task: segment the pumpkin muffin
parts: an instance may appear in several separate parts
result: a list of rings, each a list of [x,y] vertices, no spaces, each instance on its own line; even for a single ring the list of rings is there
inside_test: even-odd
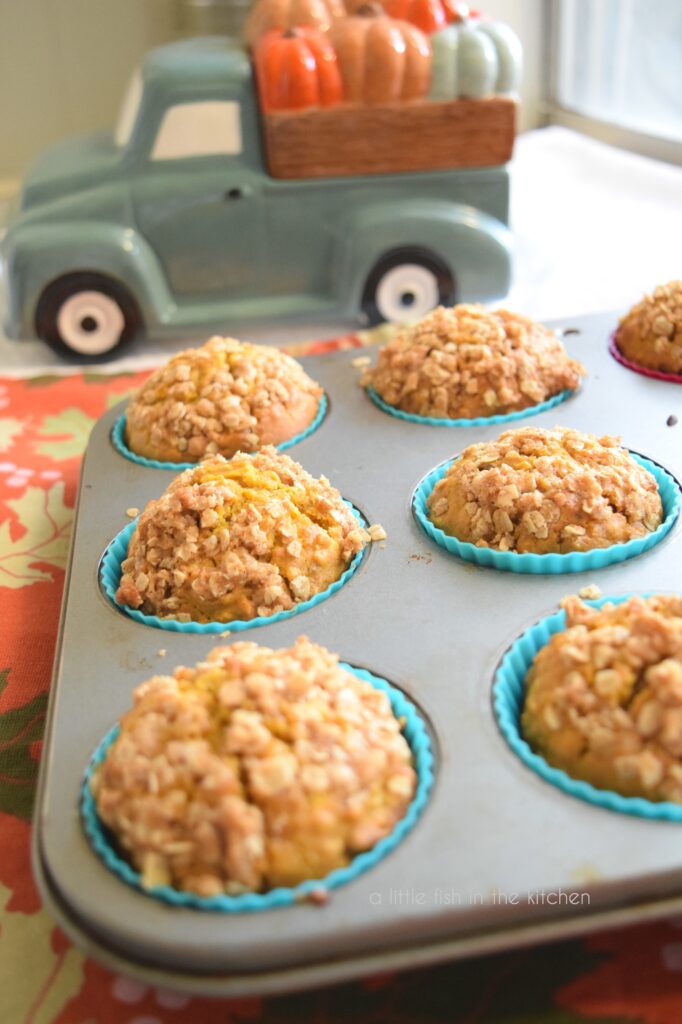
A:
[[[196,622],[244,620],[288,610],[327,588],[342,575],[354,557],[371,538],[336,489],[322,476],[318,481],[288,457],[268,447],[253,455],[240,453],[229,461],[217,455],[180,474],[160,497],[147,503],[131,537],[116,597],[117,602],[152,615]]]
[[[144,887],[167,885],[202,896],[263,890],[323,877],[388,835],[405,813],[417,787],[412,755],[386,694],[341,667],[335,654],[301,636],[291,648],[276,650],[245,642],[214,648],[200,664],[150,679],[135,690],[133,707],[121,719],[120,732],[91,781],[98,813],[141,876]]]
[[[647,295],[622,318],[615,333],[615,343],[622,354],[633,363],[665,373],[682,374],[682,281],[678,280],[657,287],[651,295]]]
[[[554,333],[528,318],[505,310],[489,311],[478,305],[459,305],[451,308],[440,307],[419,322],[402,328],[379,352],[376,368],[367,372],[361,383],[372,387],[384,402],[405,412],[422,416],[452,419],[486,417],[518,411],[540,403],[565,390],[576,390],[585,371],[581,364],[569,358],[562,343]]]
[[[615,437],[599,437],[566,428],[525,427],[504,432],[494,441],[471,445],[455,460],[433,490],[428,501],[428,516],[437,528],[463,541],[503,551],[543,553],[585,551],[628,541],[654,531],[662,521],[662,504],[655,478],[635,461]]]
[[[305,430],[316,417],[323,392],[294,359],[275,348],[244,343],[231,338],[214,337],[201,347],[182,351],[153,373],[129,403],[126,412],[126,442],[131,451],[146,458],[166,462],[197,462],[208,453],[230,457],[238,451],[253,451],[264,445],[283,443]]]
[[[682,804],[682,597],[658,595],[648,598],[634,597],[621,604],[592,609],[573,596],[561,602],[566,610],[566,630],[553,635],[547,645],[538,652],[528,673],[525,704],[522,716],[522,731],[530,746],[550,763],[577,778],[628,797],[641,796],[653,801],[671,801]]]

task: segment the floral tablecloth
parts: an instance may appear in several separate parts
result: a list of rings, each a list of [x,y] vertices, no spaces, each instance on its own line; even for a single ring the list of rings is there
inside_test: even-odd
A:
[[[589,938],[394,975],[386,975],[325,990],[266,999],[208,1000],[152,988],[110,973],[72,947],[42,907],[31,876],[29,860],[30,823],[81,456],[94,421],[139,384],[147,373],[129,374],[82,373],[0,381],[0,1024],[286,1024],[359,1022],[363,1024],[457,1024],[574,1024],[585,1021],[678,1024],[682,1021],[682,919],[602,933]],[[355,347],[376,339],[376,335],[339,338],[332,347]],[[307,345],[306,351],[320,351],[324,347]]]

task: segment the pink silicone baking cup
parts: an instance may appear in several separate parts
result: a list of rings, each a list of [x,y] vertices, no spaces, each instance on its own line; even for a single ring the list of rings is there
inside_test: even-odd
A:
[[[678,384],[682,384],[682,375],[667,373],[642,366],[631,361],[624,356],[618,348],[615,339],[615,331],[609,336],[609,352],[618,362],[630,370],[649,378],[656,379]]]

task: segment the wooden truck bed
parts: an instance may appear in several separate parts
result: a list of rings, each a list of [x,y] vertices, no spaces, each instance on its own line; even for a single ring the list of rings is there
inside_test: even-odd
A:
[[[287,179],[378,174],[500,165],[508,161],[512,155],[516,118],[516,102],[508,97],[497,96],[485,99],[462,99],[440,102],[422,100],[374,106],[348,106],[266,114],[263,118],[266,158],[270,176]]]

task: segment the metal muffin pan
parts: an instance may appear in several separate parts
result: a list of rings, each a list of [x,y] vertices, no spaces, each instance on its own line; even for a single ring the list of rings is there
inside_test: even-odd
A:
[[[543,576],[516,575],[464,563],[429,540],[410,513],[413,490],[427,471],[475,441],[495,438],[506,425],[469,428],[429,427],[402,421],[379,410],[359,388],[355,357],[376,353],[356,350],[301,360],[331,398],[329,414],[320,428],[288,453],[314,475],[324,474],[373,523],[381,523],[389,534],[384,549],[375,544],[352,579],[333,597],[299,616],[227,638],[171,633],[134,622],[109,604],[98,586],[98,564],[107,545],[127,521],[125,511],[161,494],[173,473],[134,465],[115,451],[109,435],[122,406],[104,416],[94,429],[84,461],[61,623],[35,819],[33,861],[42,896],[66,932],[87,952],[118,971],[186,991],[231,995],[282,991],[338,981],[376,970],[411,966],[573,934],[606,925],[682,910],[681,826],[625,816],[576,800],[543,781],[516,758],[498,729],[491,705],[491,683],[502,654],[526,627],[555,610],[560,597],[595,582],[605,594],[680,590],[682,524],[679,520],[661,543],[638,558],[589,573]],[[302,632],[340,654],[343,659],[387,679],[418,705],[432,733],[436,781],[427,807],[413,831],[378,865],[332,893],[328,903],[238,915],[170,907],[128,887],[106,869],[88,845],[78,815],[79,792],[86,763],[106,732],[130,703],[133,688],[151,674],[198,661],[214,644],[249,639],[275,647],[288,645]],[[526,422],[621,435],[626,446],[653,459],[682,479],[682,390],[628,371],[608,355],[607,339],[616,315],[599,315],[555,323],[581,332],[565,336],[569,353],[584,362],[590,374],[576,397]],[[680,417],[676,427],[665,424],[671,413]]]

